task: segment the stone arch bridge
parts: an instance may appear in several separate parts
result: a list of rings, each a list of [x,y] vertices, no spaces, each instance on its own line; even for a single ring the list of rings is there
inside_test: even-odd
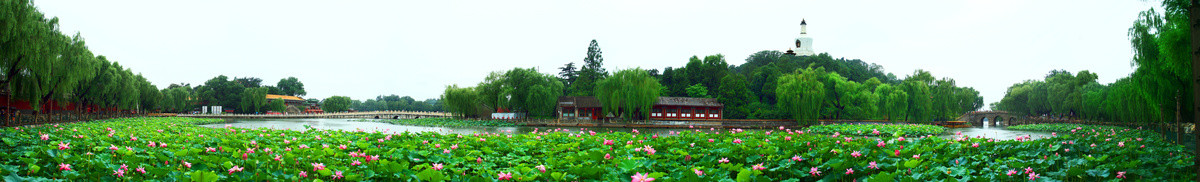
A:
[[[1025,119],[1017,114],[1010,113],[1006,111],[973,111],[965,113],[958,118],[959,121],[965,121],[972,124],[974,126],[983,126],[986,118],[988,126],[1007,125],[1024,120]]]

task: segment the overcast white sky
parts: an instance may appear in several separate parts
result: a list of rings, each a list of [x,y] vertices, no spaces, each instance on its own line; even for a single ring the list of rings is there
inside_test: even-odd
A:
[[[419,100],[438,97],[447,84],[474,86],[490,72],[520,67],[536,67],[544,73],[557,73],[557,67],[584,59],[589,40],[597,39],[609,70],[635,67],[658,68],[683,66],[692,55],[725,54],[730,65],[743,64],[747,55],[763,50],[787,50],[799,33],[800,18],[807,19],[815,51],[878,64],[902,78],[918,69],[926,69],[936,77],[951,77],[960,85],[979,89],[987,103],[999,101],[1010,84],[1029,79],[1040,79],[1052,69],[1089,70],[1098,73],[1103,84],[1132,73],[1130,44],[1126,34],[1137,13],[1157,5],[1158,1],[1120,0],[1080,1],[1011,0],[999,1],[572,1],[568,0],[521,1],[129,1],[42,0],[34,2],[44,14],[60,17],[61,30],[70,34],[80,31],[93,51],[145,75],[160,88],[180,81],[197,85],[217,75],[262,78],[268,86],[287,76],[297,76],[305,85],[309,99],[343,95],[362,100],[383,94],[409,95]]]

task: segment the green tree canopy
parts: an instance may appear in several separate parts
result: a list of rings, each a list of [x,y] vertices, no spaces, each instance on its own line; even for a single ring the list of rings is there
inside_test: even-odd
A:
[[[322,109],[326,112],[344,112],[348,110],[350,103],[352,99],[348,97],[344,96],[332,96],[323,100],[322,101]]]
[[[602,110],[615,116],[623,117],[627,119],[644,118],[648,117],[651,108],[657,100],[660,94],[662,85],[646,71],[640,68],[632,68],[618,71],[614,74],[598,82],[596,91],[598,99],[603,107]]]
[[[820,114],[821,106],[827,97],[824,83],[821,82],[821,78],[828,74],[823,67],[814,69],[810,67],[802,70],[797,70],[796,73],[784,75],[779,78],[776,91],[778,102],[778,108],[783,111],[789,113],[791,118],[803,124],[812,124],[816,122]]]
[[[294,96],[303,96],[307,94],[304,88],[304,84],[295,77],[289,77],[280,80],[276,85],[279,89],[281,94],[285,95]]]

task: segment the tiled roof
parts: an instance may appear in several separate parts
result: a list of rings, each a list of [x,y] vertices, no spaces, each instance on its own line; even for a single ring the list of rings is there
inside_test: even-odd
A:
[[[561,96],[558,100],[558,106],[582,107],[601,107],[600,102],[595,97],[587,96]]]
[[[300,98],[301,97],[282,95],[266,94],[265,98],[268,100],[276,99],[291,100],[295,100],[304,101],[304,99]]]
[[[655,105],[661,105],[684,106],[712,106],[721,107],[724,105],[719,102],[714,98],[703,98],[681,97],[659,97]]]

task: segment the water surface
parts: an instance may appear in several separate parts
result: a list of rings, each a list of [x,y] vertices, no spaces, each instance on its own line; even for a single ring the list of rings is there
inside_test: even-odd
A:
[[[298,130],[305,130],[307,126],[317,129],[373,132],[377,131],[386,133],[419,132],[434,132],[446,134],[501,133],[527,133],[535,130],[542,131],[551,131],[557,129],[567,132],[592,131],[603,133],[608,132],[629,132],[633,129],[637,129],[642,133],[653,133],[663,135],[670,135],[671,131],[677,132],[697,130],[707,132],[713,131],[706,127],[689,128],[623,128],[601,127],[533,127],[517,126],[495,127],[480,126],[464,127],[445,127],[401,125],[364,121],[353,121],[360,119],[307,118],[305,119],[227,119],[228,123],[203,125],[207,127],[220,128],[226,125],[242,128],[262,128]],[[984,126],[971,128],[952,128],[940,136],[946,138],[954,138],[956,133],[960,132],[965,135],[973,138],[979,136],[986,138],[992,138],[1004,140],[1009,140],[1024,136],[1029,136],[1035,138],[1050,137],[1049,132],[1026,131],[1016,130],[1007,130],[1002,127]],[[725,131],[720,128],[714,131]]]

